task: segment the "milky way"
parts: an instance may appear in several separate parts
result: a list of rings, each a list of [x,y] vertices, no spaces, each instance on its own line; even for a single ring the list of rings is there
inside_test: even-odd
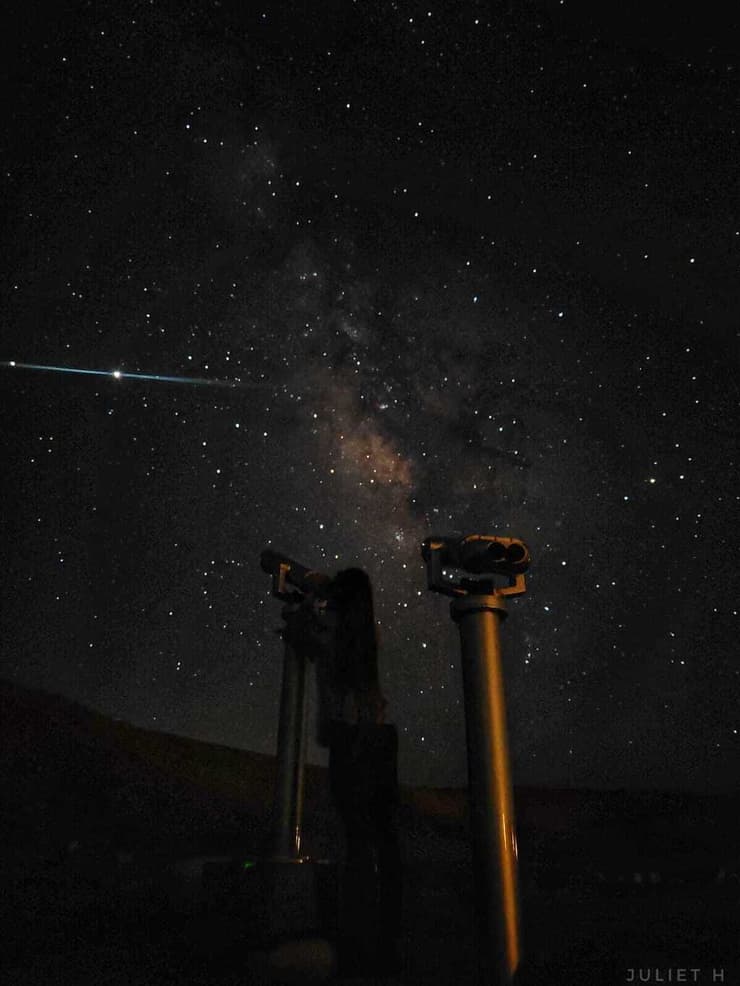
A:
[[[737,184],[732,77],[722,51],[668,31],[626,38],[560,9],[513,18],[477,3],[403,10],[397,3],[307,15],[300,4],[266,10],[197,3],[180,13],[155,6],[109,14],[60,7],[57,25],[38,26],[13,66],[14,139],[4,180],[12,209],[6,234],[5,354],[62,373],[33,373],[5,364],[8,577],[3,590],[8,623],[0,673],[77,699],[143,725],[266,752],[274,750],[280,675],[279,610],[258,557],[269,544],[318,569],[365,566],[374,580],[390,713],[401,729],[403,778],[437,785],[465,782],[465,743],[458,641],[444,600],[429,593],[419,545],[429,534],[486,533],[522,537],[533,551],[528,594],[512,601],[503,633],[515,781],[552,785],[725,787],[734,776],[738,747],[735,577],[730,561],[737,405],[734,285],[740,232],[729,208]]]

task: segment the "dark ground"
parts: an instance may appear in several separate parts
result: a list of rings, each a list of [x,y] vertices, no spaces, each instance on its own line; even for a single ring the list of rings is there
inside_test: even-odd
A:
[[[26,986],[87,983],[214,984],[320,981],[319,970],[327,965],[317,947],[307,968],[317,970],[315,980],[300,970],[280,976],[267,974],[267,942],[253,939],[250,912],[240,914],[218,912],[184,913],[176,907],[143,905],[118,909],[98,900],[81,901],[50,880],[46,884],[28,888],[25,903],[6,924],[5,965],[2,982]],[[740,922],[739,896],[698,889],[613,892],[591,888],[530,891],[523,896],[525,959],[522,983],[583,984],[615,984],[627,981],[629,968],[701,968],[700,982],[712,982],[712,969],[724,969],[724,983],[740,984],[737,933]],[[465,868],[431,864],[407,868],[406,874],[408,900],[402,976],[368,981],[449,986],[476,982],[471,910]],[[13,946],[14,931],[23,933]]]
[[[265,911],[264,868],[243,866],[258,851],[270,798],[272,760],[114,723],[62,700],[0,682],[3,892],[0,911],[3,927],[0,982],[20,986],[206,984],[210,986],[323,981],[330,971],[331,951],[322,939],[331,938],[337,871],[329,864],[302,871],[322,893],[298,892],[290,908],[275,902],[271,920]],[[653,982],[682,981],[677,970],[686,968],[685,982],[740,984],[740,861],[736,799],[647,792],[522,791],[517,791],[524,957],[521,983],[609,985],[627,982],[633,969],[649,971]],[[476,983],[471,867],[462,792],[408,789],[403,792],[401,830],[405,875],[405,931],[401,977],[351,981],[447,986]],[[305,844],[313,856],[341,858],[341,841],[327,803],[323,770],[311,768],[308,779]],[[307,939],[300,961],[290,944],[302,931]],[[310,904],[323,899],[323,912]]]

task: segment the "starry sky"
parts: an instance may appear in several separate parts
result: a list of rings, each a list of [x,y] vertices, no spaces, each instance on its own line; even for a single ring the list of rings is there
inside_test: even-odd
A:
[[[4,479],[3,677],[57,692],[142,726],[264,752],[275,748],[281,664],[280,609],[258,560],[267,545],[329,572],[358,563],[374,578],[388,716],[400,727],[403,782],[464,785],[466,760],[459,643],[446,598],[428,592],[419,543],[430,534],[492,533],[525,539],[533,556],[527,594],[512,601],[502,632],[514,783],[547,786],[726,789],[736,786],[740,747],[737,581],[737,291],[740,243],[736,24],[704,7],[677,18],[668,4],[365,2],[66,2],[17,8],[4,59],[10,110],[2,172],[7,209],[2,276]],[[94,375],[12,367],[9,362],[105,371]]]

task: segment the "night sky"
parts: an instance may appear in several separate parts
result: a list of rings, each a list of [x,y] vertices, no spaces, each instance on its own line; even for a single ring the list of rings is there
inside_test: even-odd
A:
[[[524,538],[534,556],[526,595],[511,602],[503,643],[515,784],[723,790],[736,787],[740,754],[737,570],[738,277],[740,262],[737,32],[705,4],[681,20],[669,4],[511,4],[324,0],[320,3],[153,2],[23,4],[6,39],[8,120],[2,172],[7,206],[2,273],[4,476],[1,676],[56,692],[142,726],[264,752],[274,752],[281,667],[280,610],[258,556],[269,545],[328,572],[359,563],[374,579],[389,716],[400,728],[402,781],[461,786],[466,762],[459,643],[446,598],[428,592],[419,543],[430,534],[492,533]],[[100,376],[21,368],[9,362],[104,371]],[[112,376],[112,371],[187,378],[180,382]]]

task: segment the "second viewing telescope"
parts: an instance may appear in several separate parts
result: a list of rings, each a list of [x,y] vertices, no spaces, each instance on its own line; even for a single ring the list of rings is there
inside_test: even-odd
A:
[[[469,535],[462,538],[427,538],[422,547],[422,554],[426,560],[432,548],[439,550],[441,564],[449,567],[460,568],[472,574],[493,573],[518,574],[526,571],[530,563],[530,555],[527,546],[519,539],[486,535]]]

